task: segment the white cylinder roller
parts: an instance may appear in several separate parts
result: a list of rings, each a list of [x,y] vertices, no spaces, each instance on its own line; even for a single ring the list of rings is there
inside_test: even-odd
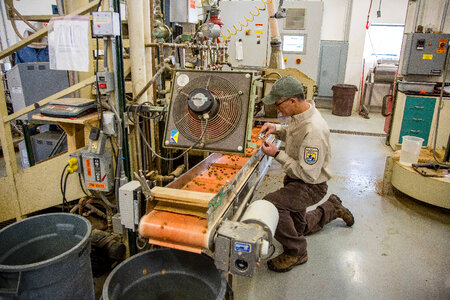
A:
[[[268,227],[273,238],[278,223],[279,217],[278,211],[274,205],[270,202],[266,200],[257,200],[250,204],[247,209],[242,218],[241,217],[241,222],[246,223],[254,223],[262,225]]]

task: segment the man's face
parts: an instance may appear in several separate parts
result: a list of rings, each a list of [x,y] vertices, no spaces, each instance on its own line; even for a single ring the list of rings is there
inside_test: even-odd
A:
[[[283,116],[292,116],[293,114],[293,104],[295,101],[296,100],[292,97],[282,97],[275,102],[275,109],[279,111]]]

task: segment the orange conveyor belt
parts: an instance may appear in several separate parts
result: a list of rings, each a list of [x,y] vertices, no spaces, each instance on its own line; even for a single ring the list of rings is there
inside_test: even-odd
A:
[[[149,238],[149,243],[171,248],[198,253],[201,253],[202,249],[208,248],[208,230],[206,218],[164,211],[153,210],[140,219],[139,230],[140,235]],[[195,191],[209,193],[217,193],[224,184],[232,179],[261,145],[262,141],[257,138],[260,128],[252,128],[252,134],[251,141],[258,146],[255,148],[246,148],[246,156],[224,154],[216,161],[211,164],[206,170],[182,187],[183,190]]]

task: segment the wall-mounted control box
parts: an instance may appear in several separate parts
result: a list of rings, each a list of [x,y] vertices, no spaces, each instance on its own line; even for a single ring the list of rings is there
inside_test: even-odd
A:
[[[402,75],[417,75],[440,76],[444,67],[445,59],[447,52],[447,48],[450,38],[450,34],[420,33],[408,33],[406,39],[406,43],[403,61]]]

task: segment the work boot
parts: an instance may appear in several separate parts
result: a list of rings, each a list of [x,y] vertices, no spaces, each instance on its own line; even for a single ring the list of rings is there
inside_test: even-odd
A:
[[[278,256],[268,261],[267,264],[269,269],[276,272],[286,272],[291,270],[294,266],[303,264],[307,262],[308,258],[307,253],[303,255],[299,256],[293,256],[283,253]]]
[[[354,218],[352,214],[349,209],[348,209],[342,205],[342,202],[338,196],[334,194],[331,194],[328,200],[329,201],[334,205],[335,209],[336,215],[338,218],[342,218],[345,222],[347,226],[351,227],[354,223]]]

